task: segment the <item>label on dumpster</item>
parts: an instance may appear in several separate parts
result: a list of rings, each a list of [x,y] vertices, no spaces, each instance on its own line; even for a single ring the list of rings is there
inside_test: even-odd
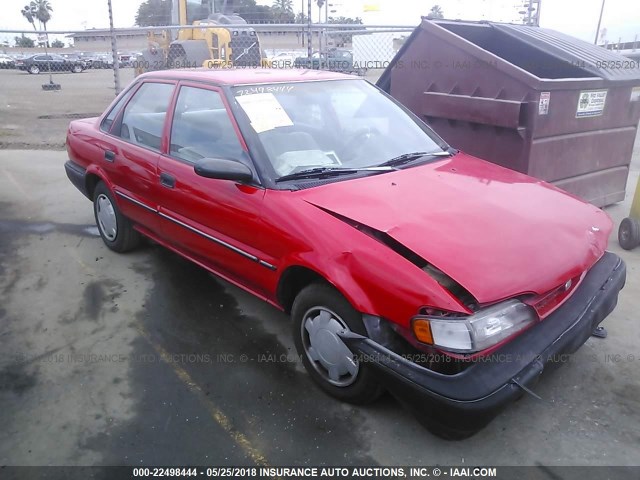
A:
[[[539,105],[539,115],[547,115],[549,111],[550,97],[550,92],[541,92],[540,96]]]
[[[633,87],[631,92],[630,101],[632,102],[636,102],[640,101],[640,87]]]
[[[602,115],[606,102],[607,90],[586,90],[580,92],[576,113],[576,117],[589,117]]]

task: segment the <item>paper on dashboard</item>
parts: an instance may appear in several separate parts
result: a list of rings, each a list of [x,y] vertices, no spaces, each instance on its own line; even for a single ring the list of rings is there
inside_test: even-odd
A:
[[[259,133],[279,127],[292,126],[293,123],[285,110],[277,99],[271,92],[266,93],[261,93],[238,96],[236,99],[249,118],[252,126],[257,133]]]

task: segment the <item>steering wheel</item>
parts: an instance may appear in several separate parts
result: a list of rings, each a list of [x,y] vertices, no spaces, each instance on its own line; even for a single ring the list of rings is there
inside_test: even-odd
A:
[[[340,150],[340,157],[348,160],[349,159],[357,156],[357,150],[370,140],[374,136],[381,133],[376,128],[366,127],[356,131],[345,140]]]

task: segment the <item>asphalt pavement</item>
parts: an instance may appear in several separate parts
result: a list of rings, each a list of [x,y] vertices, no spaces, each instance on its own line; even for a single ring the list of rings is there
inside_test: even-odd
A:
[[[535,389],[542,401],[528,395],[512,405],[479,434],[462,442],[446,442],[428,433],[388,395],[372,406],[355,408],[328,397],[314,386],[295,355],[287,316],[150,241],[136,251],[122,256],[107,249],[96,232],[91,204],[71,185],[64,173],[65,152],[44,150],[0,150],[0,447],[0,465],[418,465],[612,465],[634,465],[640,461],[640,329],[636,307],[640,288],[640,250],[623,252],[612,237],[611,248],[628,263],[628,281],[617,308],[605,322],[609,335],[607,339],[591,338],[569,363],[544,376]],[[625,202],[606,209],[617,223],[628,213],[631,194]],[[638,178],[638,147],[628,189],[632,193]]]

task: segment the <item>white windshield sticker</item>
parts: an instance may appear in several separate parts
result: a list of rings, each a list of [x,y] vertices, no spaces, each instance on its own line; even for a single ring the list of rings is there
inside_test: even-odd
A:
[[[255,131],[259,133],[279,127],[288,126],[292,126],[293,123],[288,115],[273,93],[257,93],[259,94],[244,95],[236,97],[236,99],[247,115]]]

